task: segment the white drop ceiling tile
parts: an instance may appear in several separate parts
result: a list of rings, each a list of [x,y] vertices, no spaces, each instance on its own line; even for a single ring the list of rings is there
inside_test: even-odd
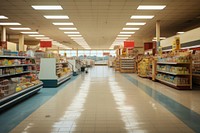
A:
[[[131,6],[129,5],[130,6],[125,6],[124,5],[123,10],[131,10],[136,11],[138,6],[138,5]]]
[[[125,5],[125,1],[119,1],[115,2],[111,2],[110,4],[111,6],[120,5],[122,6]]]
[[[125,7],[124,6],[116,5],[111,5],[113,6],[109,6],[109,10],[121,10]]]
[[[83,10],[92,9],[92,6],[77,6],[78,11],[79,10]]]
[[[78,1],[80,2],[76,2],[74,3],[78,6],[91,6],[92,4],[92,2],[90,1]]]
[[[141,0],[136,1],[130,0],[131,1],[126,1],[125,6],[136,6],[140,5],[141,1]]]
[[[91,2],[92,6],[109,6],[110,4],[110,2],[108,1],[93,1]]]

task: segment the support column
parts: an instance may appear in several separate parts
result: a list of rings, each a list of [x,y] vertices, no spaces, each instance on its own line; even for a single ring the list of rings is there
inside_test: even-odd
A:
[[[59,52],[60,48],[58,46],[57,51],[57,52],[59,56]]]
[[[3,27],[2,25],[2,29],[1,32],[2,30],[1,35],[1,41],[4,42],[6,41],[6,27]]]
[[[24,51],[24,36],[25,35],[21,34],[19,36],[19,42],[18,47],[19,45],[19,51]]]
[[[1,49],[7,49],[6,35],[6,27],[2,26],[1,32],[2,30],[1,35],[1,42],[0,43]]]
[[[160,46],[160,20],[157,20],[156,25],[156,36],[157,48],[157,52]]]
[[[76,50],[76,56],[78,59],[78,47]]]

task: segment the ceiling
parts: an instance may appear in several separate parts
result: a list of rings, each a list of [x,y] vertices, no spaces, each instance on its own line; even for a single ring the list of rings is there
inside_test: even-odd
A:
[[[12,21],[21,23],[23,25],[20,27],[28,27],[32,29],[32,31],[39,31],[39,33],[49,37],[52,39],[72,48],[83,48],[71,39],[62,31],[57,28],[65,27],[67,26],[56,26],[51,23],[54,22],[73,22],[75,26],[84,38],[88,44],[92,49],[108,49],[112,44],[116,38],[119,33],[121,32],[123,27],[127,27],[125,22],[146,22],[146,25],[142,26],[136,26],[141,28],[134,34],[128,39],[132,39],[136,42],[136,46],[142,46],[144,41],[151,41],[155,34],[155,24],[157,20],[161,20],[161,36],[168,37],[174,35],[179,31],[185,31],[200,26],[200,7],[199,0],[0,0],[1,6],[0,11],[0,15],[4,15],[8,17],[8,20],[0,20],[0,22],[5,21]],[[61,5],[64,10],[56,11],[42,11],[34,10],[30,5]],[[137,10],[138,5],[166,5],[166,8],[163,10],[155,11],[151,11]],[[49,20],[43,17],[43,15],[69,15],[69,20]],[[131,15],[155,15],[154,19],[148,20],[130,20]],[[7,32],[9,35],[8,41],[17,41],[17,36],[15,36],[21,32],[18,31],[12,31],[7,28]],[[25,42],[29,44],[35,44],[39,42],[39,41],[25,35]]]

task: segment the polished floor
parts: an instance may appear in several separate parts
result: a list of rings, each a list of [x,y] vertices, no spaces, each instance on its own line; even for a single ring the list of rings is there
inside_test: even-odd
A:
[[[153,82],[147,79],[140,78],[133,74],[123,74],[113,71],[113,69],[106,66],[97,66],[90,69],[88,74],[82,73],[74,80],[68,84],[54,96],[42,105],[25,119],[10,132],[13,133],[188,133],[199,132],[198,127],[200,119],[200,91],[179,91],[158,83]],[[180,112],[184,108],[185,114]],[[193,116],[198,119],[193,120]],[[171,100],[171,103],[165,103]],[[176,106],[176,110],[174,110],[174,106]],[[170,108],[172,103],[173,107]],[[188,110],[190,114],[187,114]]]

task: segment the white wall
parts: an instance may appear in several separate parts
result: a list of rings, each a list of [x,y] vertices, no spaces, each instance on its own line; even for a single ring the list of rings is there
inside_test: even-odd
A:
[[[181,44],[184,43],[193,41],[198,40],[200,40],[200,28],[195,28],[197,29],[194,29],[190,31],[183,33],[185,34],[177,35],[173,36],[161,41],[161,46],[164,47],[168,46],[172,46],[173,42],[175,37],[180,37],[180,42]]]
[[[7,43],[7,49],[13,51],[17,51],[17,44],[16,43],[8,42]]]

